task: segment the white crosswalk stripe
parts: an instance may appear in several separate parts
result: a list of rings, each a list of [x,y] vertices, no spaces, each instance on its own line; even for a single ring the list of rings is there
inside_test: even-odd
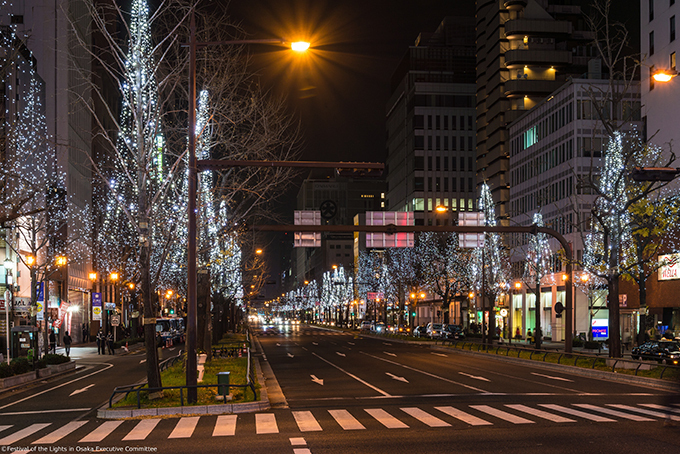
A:
[[[236,425],[237,419],[237,415],[220,415],[217,419],[213,432],[212,436],[231,436],[235,435]]]
[[[266,413],[262,414],[255,414],[256,428],[256,434],[264,434],[279,433],[278,427],[276,421],[275,415],[270,413]]]
[[[158,419],[148,419],[142,420],[123,438],[123,441],[138,441],[145,440],[151,432],[157,425],[161,421]]]
[[[446,406],[442,407],[434,407],[440,411],[446,413],[446,414],[466,423],[473,426],[486,425],[492,425],[492,423],[483,419],[477,417],[469,414],[450,406]]]
[[[578,410],[558,405],[550,404],[539,404],[540,406],[579,417],[593,421],[598,422],[615,422],[615,420],[597,415],[595,415]]]
[[[87,421],[72,421],[58,429],[34,442],[31,444],[48,444],[55,443],[87,423]]]
[[[514,424],[533,424],[538,422],[565,423],[577,423],[579,419],[600,422],[616,422],[623,421],[650,422],[666,419],[669,415],[676,421],[680,420],[680,407],[642,403],[635,405],[614,404],[596,405],[581,403],[565,405],[538,403],[533,405],[513,404],[441,406],[425,408],[415,407],[364,408],[361,414],[353,414],[346,409],[337,409],[267,413],[258,413],[254,415],[185,416],[163,423],[161,419],[146,419],[139,421],[107,421],[102,423],[90,421],[71,421],[47,434],[38,434],[52,423],[36,423],[23,428],[16,428],[14,433],[9,433],[16,425],[1,425],[0,430],[7,435],[0,440],[0,445],[10,445],[19,442],[36,445],[49,445],[67,440],[80,438],[79,443],[89,443],[100,442],[105,439],[116,441],[115,431],[124,442],[154,439],[153,433],[162,423],[164,428],[175,421],[170,435],[155,435],[171,439],[185,439],[197,436],[197,429],[202,423],[204,434],[208,424],[213,437],[235,436],[239,424],[243,425],[238,434],[246,435],[254,429],[257,434],[280,434],[278,418],[285,423],[286,430],[290,431],[292,426],[287,421],[295,420],[296,426],[293,432],[300,433],[328,430],[366,430],[367,426],[361,419],[374,421],[389,429],[444,428],[463,423],[472,426],[489,426],[504,421]],[[322,428],[319,417],[326,410],[337,424]],[[475,412],[484,413],[483,417],[475,416]],[[418,421],[410,424],[408,417]]]
[[[393,416],[382,409],[365,409],[365,411],[384,426],[390,429],[405,428],[410,427]]]
[[[401,410],[405,412],[411,416],[417,419],[430,427],[450,427],[450,424],[420,409],[415,407],[409,407],[407,408],[401,408]]]
[[[576,422],[576,420],[571,419],[543,411],[539,409],[529,407],[524,405],[518,404],[507,404],[506,406],[515,410],[521,411],[534,416],[545,419],[550,421],[559,423],[566,422]]]
[[[487,405],[472,405],[471,408],[475,409],[504,420],[510,422],[514,424],[532,424],[535,422],[524,418],[520,417],[516,415],[497,409]]]
[[[81,443],[90,442],[99,442],[101,441],[123,423],[123,421],[107,421],[102,424],[96,429],[88,435],[80,440]]]
[[[589,404],[574,404],[574,405],[582,408],[599,412],[607,414],[613,416],[640,422],[647,421],[655,421],[649,418],[633,414],[626,413],[615,410],[609,408],[601,407]]]
[[[200,417],[195,415],[194,417],[184,417],[179,420],[176,426],[168,438],[170,439],[179,438],[190,438],[193,433],[198,422]]]
[[[13,434],[0,439],[0,446],[13,444],[51,425],[51,423],[37,423],[25,428]]]
[[[350,414],[347,410],[342,409],[340,410],[328,410],[329,413],[344,430],[361,430],[365,428],[359,421]]]
[[[640,413],[661,418],[669,418],[675,421],[680,421],[680,416],[670,415],[669,413],[650,410],[626,405],[618,404],[606,404],[609,406],[621,409]]]
[[[321,427],[310,411],[293,411],[292,413],[301,432],[318,431],[322,431]]]

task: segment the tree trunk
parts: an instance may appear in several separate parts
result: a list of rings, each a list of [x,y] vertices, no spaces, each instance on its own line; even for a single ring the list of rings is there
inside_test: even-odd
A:
[[[646,300],[646,282],[644,279],[640,279],[638,283],[639,287],[639,331],[637,337],[637,341],[638,345],[642,345],[645,341],[645,336],[647,321],[646,313],[647,309]]]
[[[535,289],[535,325],[534,336],[536,349],[540,349],[542,346],[542,339],[541,316],[540,288],[540,282],[537,281]]]

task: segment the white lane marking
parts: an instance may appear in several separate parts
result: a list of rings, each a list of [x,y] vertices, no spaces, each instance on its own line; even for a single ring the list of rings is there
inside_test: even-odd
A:
[[[301,347],[304,351],[308,351],[309,350],[305,347]]]
[[[46,444],[55,443],[72,432],[86,424],[89,421],[72,421],[58,429],[36,441],[32,442],[32,444]]]
[[[148,419],[144,420],[141,420],[121,441],[138,441],[145,440],[146,438],[157,425],[161,421],[158,419]]]
[[[383,342],[383,345],[391,346],[392,344],[387,342]]]
[[[316,342],[312,342],[313,345],[317,346],[320,345]]]
[[[342,357],[346,357],[346,354],[340,352],[336,352],[336,354]]]
[[[318,384],[323,386],[325,380],[317,378],[315,375],[310,375],[312,381]]]
[[[597,422],[615,422],[615,420],[597,415],[595,415],[559,405],[551,404],[539,404],[539,406],[553,410],[573,415],[579,417]]]
[[[276,422],[275,415],[271,413],[263,413],[259,414],[256,414],[256,434],[266,434],[279,433],[278,427]]]
[[[68,396],[70,397],[77,394],[87,391],[90,388],[96,385],[94,383],[83,388],[76,390],[75,390]]]
[[[353,345],[357,345],[353,342],[348,342],[348,344]]]
[[[448,357],[448,355],[441,353],[434,352],[430,352],[431,354],[443,357]]]
[[[477,376],[470,374],[462,372],[459,372],[460,375],[463,375],[473,379],[489,382],[490,380],[486,378],[481,376]]]
[[[293,411],[292,413],[301,432],[322,431],[321,427],[310,411]]]
[[[141,359],[139,364],[145,363],[147,360],[145,359]]]
[[[450,406],[446,406],[442,407],[436,407],[434,408],[445,413],[468,424],[473,426],[486,425],[494,425],[490,422],[485,420],[469,414]]]
[[[389,373],[386,372],[386,376],[387,375],[393,379],[404,382],[405,383],[409,383],[409,381],[403,377],[397,376],[393,374]]]
[[[538,373],[532,372],[531,374],[533,375],[551,379],[556,380],[569,382],[573,382],[573,380],[568,379],[560,377],[552,376]]]
[[[348,372],[336,365],[314,353],[311,353],[315,356],[328,364],[332,366],[363,384],[383,395],[387,397],[391,397],[391,395],[380,389],[374,386],[354,375]]]
[[[571,419],[550,413],[534,408],[530,407],[520,404],[506,404],[506,406],[515,410],[524,412],[533,416],[539,417],[550,421],[558,423],[569,422],[576,422],[576,420]]]
[[[92,408],[75,408],[71,409],[66,409],[44,410],[29,411],[19,412],[10,412],[0,413],[0,416],[25,415],[34,414],[57,413],[89,411]]]
[[[123,423],[123,421],[108,421],[103,423],[93,431],[85,437],[80,440],[79,439],[79,443],[90,442],[99,442],[101,441]]]
[[[680,421],[680,416],[670,415],[667,413],[644,409],[639,408],[620,404],[607,404],[607,406],[618,408],[620,409],[632,411],[660,418],[669,418],[675,421]]]
[[[328,410],[329,413],[344,430],[362,430],[366,428],[355,418],[346,410],[342,409],[340,410]]]
[[[595,411],[622,418],[640,422],[647,421],[654,421],[653,419],[645,417],[632,414],[625,413],[615,410],[603,407],[599,407],[594,405],[588,404],[574,404],[575,406],[589,410]]]
[[[12,425],[0,425],[0,432],[1,432],[12,427]]]
[[[287,356],[291,358],[294,358],[294,355],[290,353],[287,353]]]
[[[432,377],[437,379],[469,389],[482,393],[487,394],[492,394],[481,389],[452,380],[424,371],[393,361],[380,357],[361,352],[363,354],[370,357],[395,365],[402,367],[406,369],[421,373],[421,374]]]
[[[384,426],[389,429],[408,428],[408,426],[399,420],[382,409],[365,409],[365,411]]]
[[[281,345],[281,344],[277,342],[276,345],[278,347],[282,346]]]
[[[50,423],[42,423],[38,424],[33,424],[13,434],[0,439],[0,446],[8,445],[12,444],[41,430],[52,424]]]
[[[84,379],[96,374],[100,373],[113,367],[113,364],[105,363],[101,363],[108,366],[100,370],[76,379],[61,384],[37,393],[31,395],[27,397],[10,403],[0,407],[0,410],[17,404],[27,400],[38,396],[48,392],[70,384]]]
[[[640,404],[641,406],[662,410],[666,412],[680,413],[680,409],[670,407],[656,404]],[[679,404],[675,404],[673,405],[677,405]]]
[[[515,424],[531,424],[536,422],[499,410],[494,408],[487,405],[471,405],[470,407],[477,410]]]
[[[212,436],[234,436],[236,427],[237,417],[239,415],[220,415],[217,419],[213,432]]]
[[[405,408],[401,408],[401,410],[413,417],[417,419],[430,427],[450,427],[450,424],[416,407],[407,407]]]
[[[295,437],[297,438],[289,438],[289,440],[292,446],[306,446],[306,442],[304,438],[300,437]]]
[[[383,352],[383,353],[389,356],[395,357],[397,356],[396,354],[384,351]]]

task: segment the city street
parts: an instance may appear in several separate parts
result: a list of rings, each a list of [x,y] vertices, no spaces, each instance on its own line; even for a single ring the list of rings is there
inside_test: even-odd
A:
[[[666,393],[657,390],[558,373],[527,365],[519,366],[477,356],[433,350],[428,347],[300,325],[258,332],[258,340],[286,400],[274,398],[273,409],[259,414],[207,415],[119,421],[96,420],[94,409],[105,403],[113,386],[132,383],[144,376],[141,352],[123,356],[84,355],[79,364],[88,366],[77,373],[0,399],[0,444],[25,450],[62,447],[93,451],[216,452],[336,453],[501,452],[535,452],[542,450],[553,453],[600,452],[676,452],[680,443],[680,407],[674,407],[674,427],[664,426]],[[266,382],[272,395],[276,387],[271,376]]]

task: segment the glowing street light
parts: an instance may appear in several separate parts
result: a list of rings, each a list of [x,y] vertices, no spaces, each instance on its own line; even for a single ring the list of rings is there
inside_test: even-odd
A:
[[[677,71],[673,69],[667,70],[663,69],[659,69],[651,76],[655,81],[664,83],[669,81],[673,78],[678,75]]]
[[[307,42],[300,41],[298,42],[292,42],[291,44],[291,48],[293,51],[300,52],[304,52],[309,49],[311,43]]]

